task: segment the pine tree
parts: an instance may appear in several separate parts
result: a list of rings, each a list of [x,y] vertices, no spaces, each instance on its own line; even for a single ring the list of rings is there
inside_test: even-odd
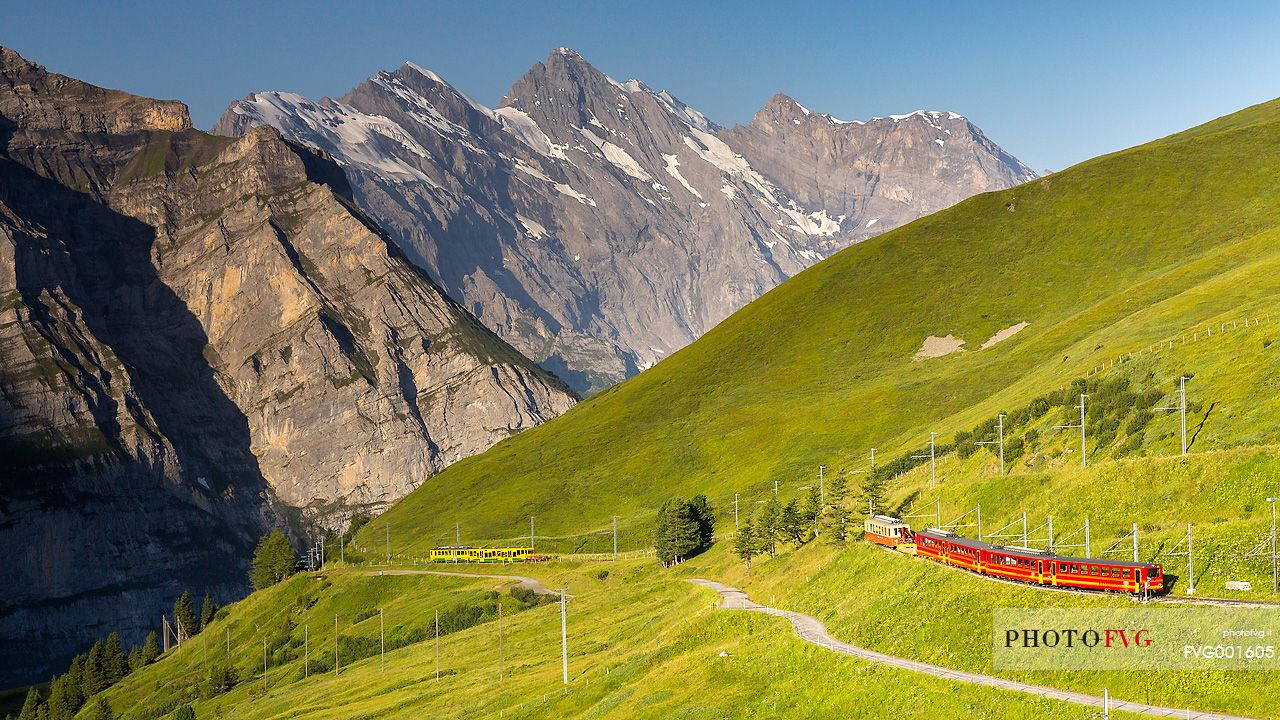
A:
[[[782,506],[782,517],[780,521],[780,533],[789,541],[796,543],[796,548],[802,545],[806,538],[806,534],[803,521],[800,517],[800,504],[793,500]]]
[[[83,697],[87,699],[104,689],[106,685],[106,677],[104,665],[105,641],[99,640],[92,647],[85,660],[81,684]]]
[[[105,645],[103,667],[105,683],[109,686],[115,684],[124,678],[129,672],[128,661],[123,649],[118,632],[112,632],[109,636]]]
[[[145,666],[155,662],[159,658],[161,651],[156,633],[153,631],[146,636],[142,650],[142,661]]]
[[[200,615],[200,623],[199,627],[201,631],[205,630],[213,621],[217,611],[217,606],[212,600],[210,594],[205,594]]]
[[[756,524],[756,530],[761,551],[767,551],[772,559],[776,554],[776,543],[781,531],[781,519],[782,509],[776,497],[769,499],[761,509]]]
[[[714,533],[714,512],[704,496],[697,496],[691,502],[679,497],[671,498],[660,508],[655,529],[655,547],[660,562],[666,567],[680,562],[709,547]]]
[[[847,478],[837,475],[832,481],[828,490],[828,509],[826,514],[827,536],[829,541],[836,543],[843,543],[848,537],[848,523],[850,519],[850,512],[846,505],[848,486]]]
[[[698,528],[699,543],[696,552],[700,552],[710,547],[714,541],[714,532],[716,520],[715,512],[705,495],[698,494],[690,502],[690,507]]]
[[[883,498],[886,482],[886,478],[874,472],[868,473],[862,485],[862,501],[863,507],[867,509],[869,515],[874,513],[876,508],[881,508],[883,505]]]
[[[750,520],[748,519],[741,523],[734,537],[734,552],[744,562],[747,574],[749,577],[751,566],[751,559],[758,551],[756,534]]]
[[[114,715],[110,707],[105,698],[99,697],[94,705],[93,710],[90,716],[91,720],[114,720]]]
[[[135,672],[145,666],[141,646],[133,645],[128,655],[128,664],[131,672]]]
[[[173,613],[177,633],[180,642],[187,640],[198,632],[197,622],[193,603],[189,592],[184,591],[175,603]]]
[[[815,537],[819,535],[821,523],[823,518],[824,511],[823,504],[822,489],[818,486],[811,486],[809,492],[808,500],[804,509],[802,519],[807,527],[811,528]]]
[[[196,716],[194,711],[191,705],[187,704],[180,707],[175,711],[173,716],[174,720],[195,720]]]
[[[39,694],[35,687],[30,687],[20,712],[18,716],[18,720],[36,720],[37,711],[41,704]]]
[[[254,589],[259,590],[275,584],[290,576],[295,569],[295,558],[293,549],[288,540],[279,529],[261,539],[256,549],[252,563],[250,577]]]

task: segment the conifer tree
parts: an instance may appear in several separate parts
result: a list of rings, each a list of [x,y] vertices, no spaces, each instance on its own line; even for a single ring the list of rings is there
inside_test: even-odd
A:
[[[159,658],[161,651],[156,633],[152,630],[145,639],[143,647],[141,652],[142,656],[142,661],[144,665],[153,663]]]
[[[104,652],[103,668],[105,681],[108,686],[115,684],[125,677],[129,671],[128,661],[123,649],[118,632],[112,632],[107,639]]]
[[[200,615],[200,623],[199,628],[202,632],[212,623],[218,609],[217,605],[213,601],[210,594],[206,593],[204,598]]]
[[[785,538],[793,542],[798,546],[804,543],[806,539],[806,532],[797,501],[793,499],[782,508],[780,519],[780,534]]]
[[[114,720],[114,714],[111,709],[105,698],[99,697],[93,707],[92,713],[90,715],[91,720]]]
[[[35,687],[30,687],[20,712],[17,720],[36,720],[37,711],[41,704],[39,694]]]
[[[279,529],[261,539],[256,549],[252,563],[250,577],[254,589],[259,590],[275,584],[290,576],[295,569],[295,558],[293,549],[288,540]]]
[[[846,506],[848,487],[847,477],[836,476],[832,481],[828,490],[828,508],[826,514],[827,538],[834,543],[843,543],[848,537],[848,524],[851,516],[849,510]]]
[[[175,603],[173,612],[176,628],[180,642],[184,641],[195,635],[198,631],[197,622],[193,603],[189,593],[185,590]]]
[[[734,552],[744,563],[747,574],[749,577],[751,566],[751,559],[758,551],[756,534],[750,519],[746,519],[740,526],[735,534],[734,541]]]
[[[99,640],[92,647],[85,660],[81,684],[83,697],[87,699],[104,689],[106,685],[106,677],[104,665],[105,641]]]

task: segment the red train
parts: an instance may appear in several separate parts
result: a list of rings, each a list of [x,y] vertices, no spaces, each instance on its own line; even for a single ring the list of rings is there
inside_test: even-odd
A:
[[[910,535],[908,542],[913,541],[915,554],[982,574],[1039,585],[1134,593],[1158,593],[1164,591],[1164,578],[1161,565],[1157,564],[1090,558],[1065,557],[1036,549],[1000,546],[962,537],[948,530],[924,529]],[[896,519],[877,516],[867,521],[866,536],[869,541],[910,550],[901,538],[903,523]],[[890,535],[881,534],[882,529],[889,529]]]

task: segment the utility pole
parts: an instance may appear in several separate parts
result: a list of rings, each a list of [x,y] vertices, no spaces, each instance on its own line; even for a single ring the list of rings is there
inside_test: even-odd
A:
[[[533,550],[535,546],[535,518],[531,514],[530,519],[530,550]]]
[[[263,642],[263,648],[264,670],[263,669],[264,676],[267,671],[268,662],[267,653],[267,640],[264,635]]]
[[[934,488],[936,483],[936,467],[935,444],[935,432],[930,432],[930,464],[931,472],[930,489]]]
[[[384,612],[382,608],[379,609],[380,627],[381,661],[381,672],[385,674],[385,633]]]
[[[563,683],[567,688],[568,678],[567,639],[566,602],[565,590],[561,589],[560,593],[562,642],[562,679]]]
[[[1188,582],[1187,595],[1193,595],[1195,591],[1194,580],[1193,548],[1192,525],[1188,523],[1188,532],[1187,536],[1188,546]]]
[[[778,499],[779,493],[779,482],[776,478],[774,481],[774,485],[775,499]]]
[[[734,493],[734,508],[735,528],[735,532],[737,532],[739,528],[739,493]]]
[[[940,498],[935,496],[935,528],[941,529],[940,514]]]
[[[389,520],[385,523],[386,537],[386,562],[389,566],[391,562],[390,541],[389,524]]]
[[[825,500],[824,472],[825,466],[821,464],[819,466],[819,477],[820,499],[820,506],[825,506]]]
[[[1090,543],[1090,524],[1089,519],[1086,515],[1084,526],[1085,544],[1085,556],[1086,558],[1091,556]]]
[[[998,413],[998,440],[1000,467],[1000,476],[1005,477],[1004,454],[1003,429],[1003,423],[1004,413]],[[976,442],[975,445],[984,445],[997,444],[990,441],[985,441],[981,442]]]
[[[338,616],[336,613],[334,622],[335,632],[334,636],[335,658],[335,668],[334,666],[335,676],[339,676],[339,653],[338,630]]]
[[[304,625],[304,678],[309,677],[309,625]]]
[[[618,549],[617,548],[618,541],[617,528],[617,522],[618,518],[615,514],[613,517],[613,560],[617,560]]]
[[[1273,570],[1273,596],[1280,590],[1280,575],[1277,574],[1277,547],[1276,524],[1276,503],[1279,498],[1273,497],[1269,497],[1265,500],[1271,504],[1272,513],[1271,550]]]
[[[1138,545],[1138,527],[1136,522],[1132,524],[1133,546],[1133,562],[1137,563],[1139,554]]]
[[[1082,393],[1080,396],[1080,402],[1079,406],[1080,412],[1080,421],[1078,425],[1055,425],[1050,429],[1072,429],[1079,428],[1081,432],[1081,455],[1082,467],[1087,467],[1086,436],[1085,422],[1086,394]]]
[[[1028,541],[1027,536],[1028,532],[1027,527],[1027,514],[1025,509],[1022,514],[1022,547],[1025,548],[1028,546]]]
[[[930,448],[928,457],[930,461],[930,466],[931,474],[929,488],[932,489],[935,487],[936,479],[935,432],[930,432]],[[914,455],[911,459],[924,459],[926,455]]]
[[[876,469],[875,468],[875,456],[876,448],[872,447],[870,450],[870,465],[872,470]]]
[[[980,542],[982,539],[982,530],[981,507],[980,502],[976,507],[976,524],[977,538]]]
[[[1052,515],[1048,515],[1048,553],[1053,554],[1054,535],[1053,530],[1053,520]]]
[[[435,679],[438,684],[440,676],[439,643],[439,612],[437,608],[435,611]]]
[[[1182,455],[1186,456],[1188,447],[1187,446],[1186,411],[1186,405],[1185,382],[1187,378],[1184,376],[1179,377],[1180,389],[1180,405],[1181,443]]]
[[[453,548],[453,562],[457,564],[458,558],[457,552],[460,545],[460,522],[455,522],[455,544]]]
[[[503,640],[502,613],[502,605],[499,601],[498,608],[498,614],[499,656],[499,684],[502,685],[504,673]]]
[[[1169,411],[1178,410],[1180,415],[1181,437],[1181,454],[1186,457],[1188,448],[1186,425],[1186,402],[1185,383],[1188,378],[1182,375],[1179,379],[1179,402],[1177,406],[1160,407],[1153,410],[1158,411]]]

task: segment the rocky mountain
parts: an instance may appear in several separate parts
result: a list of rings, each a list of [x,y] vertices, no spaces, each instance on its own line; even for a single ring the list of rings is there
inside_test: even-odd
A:
[[[573,392],[489,332],[407,259],[378,225],[356,206],[342,169],[320,151],[288,142],[274,128],[258,128],[235,140],[192,130],[185,106],[102,89],[56,74],[0,48],[0,546],[7,560],[0,568],[0,684],[46,678],[51,665],[113,629],[136,641],[183,588],[226,599],[245,590],[247,559],[260,533],[302,514],[333,523],[354,507],[378,509],[453,462],[571,407]]]
[[[480,105],[427,70],[412,64],[373,76],[340,98],[315,101],[284,92],[256,93],[232,104],[212,131],[236,137],[259,125],[274,125],[289,139],[328,151],[349,173],[357,202],[391,233],[405,253],[498,335],[582,391],[595,390],[642,370],[695,339],[742,305],[837,250],[973,195],[1021,183],[1036,176],[959,115],[921,112],[862,123],[838,121],[806,110],[783,96],[776,97],[745,127],[724,129],[673,96],[634,80],[618,83],[571,50],[560,48],[520,79],[495,110]]]

